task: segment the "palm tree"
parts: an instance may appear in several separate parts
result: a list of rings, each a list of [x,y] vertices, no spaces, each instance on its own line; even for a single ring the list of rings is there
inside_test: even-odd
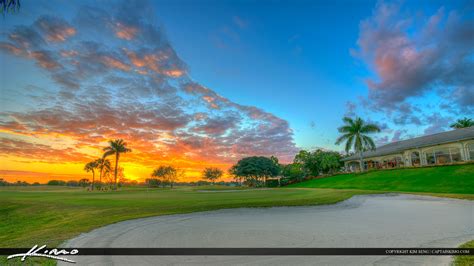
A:
[[[457,129],[461,128],[465,128],[474,126],[474,121],[471,119],[466,117],[462,119],[459,119],[454,123],[450,125],[451,128],[455,128]]]
[[[8,12],[14,13],[19,11],[21,4],[20,5],[20,0],[0,0],[0,12],[4,17],[5,13],[10,13]]]
[[[110,160],[102,158],[100,158],[96,160],[97,168],[98,168],[100,172],[99,173],[99,182],[101,185],[101,181],[103,174],[108,173],[111,171],[111,164]]]
[[[343,134],[337,139],[336,144],[337,145],[341,144],[344,141],[346,141],[345,146],[345,151],[348,152],[353,148],[355,152],[359,154],[360,160],[360,168],[362,172],[364,168],[363,165],[363,152],[367,150],[375,150],[375,146],[374,142],[367,134],[373,133],[380,132],[380,128],[374,124],[367,123],[360,118],[353,119],[348,117],[344,117],[343,120],[345,124],[344,126],[338,128],[339,133]]]
[[[117,177],[118,163],[120,156],[121,153],[124,153],[131,152],[131,149],[127,148],[127,144],[122,140],[124,139],[117,139],[115,140],[110,140],[109,142],[109,146],[104,148],[105,154],[104,152],[103,158],[107,157],[107,156],[115,154],[115,159],[114,180],[114,188],[116,191],[117,187]]]
[[[91,184],[91,189],[92,191],[94,187],[95,177],[95,170],[97,167],[97,162],[95,161],[91,161],[85,165],[84,170],[87,172],[92,172],[93,178]]]

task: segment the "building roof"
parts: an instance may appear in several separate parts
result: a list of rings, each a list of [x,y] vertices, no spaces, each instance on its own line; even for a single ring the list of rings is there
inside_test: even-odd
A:
[[[430,146],[453,142],[458,141],[470,139],[474,139],[474,127],[467,128],[457,129],[445,132],[429,135],[414,138],[406,140],[399,141],[387,144],[376,148],[376,150],[372,151],[363,152],[363,157],[367,158],[392,154],[401,152],[408,149],[420,148]],[[359,160],[359,154],[355,154],[343,159],[343,161],[355,160]]]

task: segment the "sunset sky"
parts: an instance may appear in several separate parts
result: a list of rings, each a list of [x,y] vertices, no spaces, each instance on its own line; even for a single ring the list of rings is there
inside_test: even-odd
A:
[[[108,140],[122,138],[134,152],[121,156],[126,178],[146,179],[155,166],[171,164],[187,170],[187,180],[198,180],[203,167],[212,166],[226,170],[240,158],[253,155],[276,156],[283,162],[291,162],[297,150],[321,148],[342,151],[343,147],[334,145],[343,116],[360,116],[379,125],[383,132],[374,136],[379,145],[403,139],[448,130],[453,120],[474,114],[474,1],[405,1],[401,2],[353,1],[213,1],[22,1],[19,14],[6,14],[2,19],[0,42],[1,87],[0,94],[0,178],[43,182],[50,179],[68,180],[89,177],[83,170],[84,164],[101,156]]]

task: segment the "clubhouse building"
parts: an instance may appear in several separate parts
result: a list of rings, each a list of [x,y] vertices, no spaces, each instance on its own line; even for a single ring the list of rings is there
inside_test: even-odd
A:
[[[434,165],[448,164],[469,161],[474,161],[474,127],[469,127],[415,138],[391,143],[378,147],[373,151],[368,151],[363,153],[364,169],[379,169],[405,167],[427,166]],[[343,159],[346,171],[360,171],[360,159],[358,154],[353,155]]]

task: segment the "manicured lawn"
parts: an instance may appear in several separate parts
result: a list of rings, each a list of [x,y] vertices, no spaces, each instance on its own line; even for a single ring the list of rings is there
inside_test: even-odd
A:
[[[470,255],[472,256],[456,256],[454,262],[454,266],[465,266],[470,265],[470,266],[474,265],[474,256]],[[460,246],[459,248],[474,248],[474,240],[472,240]]]
[[[233,186],[215,185],[207,185],[203,186],[197,186],[192,188],[192,190],[197,191],[213,191],[230,190],[247,190],[252,189],[244,186]]]
[[[80,234],[105,225],[125,220],[150,216],[195,212],[228,208],[286,206],[332,204],[349,198],[354,195],[400,191],[421,194],[469,199],[474,199],[474,165],[464,165],[432,168],[395,170],[341,175],[323,179],[313,180],[283,188],[265,189],[242,189],[242,191],[224,191],[229,189],[236,190],[240,189],[218,186],[192,187],[179,187],[172,189],[125,188],[116,192],[88,192],[80,188],[54,187],[47,186],[31,187],[0,187],[0,247],[30,247],[36,244],[45,244],[52,247]],[[0,264],[6,264],[5,258],[0,256]],[[51,263],[51,261],[37,260],[41,263]]]
[[[288,187],[299,188],[319,188],[352,189],[386,191],[415,192],[440,193],[463,194],[474,194],[474,164],[458,165],[409,169],[382,170],[363,173],[345,174],[319,179],[315,179],[300,183],[291,185]]]
[[[190,188],[162,189],[126,189],[116,192],[88,192],[81,189],[76,189],[56,187],[7,187],[0,189],[0,247],[30,247],[35,244],[46,244],[50,246],[55,246],[68,239],[98,227],[120,221],[141,217],[211,210],[226,208],[283,206],[325,204],[331,204],[347,199],[356,194],[366,194],[372,192],[323,189],[284,189],[250,190],[220,193],[194,191]]]

